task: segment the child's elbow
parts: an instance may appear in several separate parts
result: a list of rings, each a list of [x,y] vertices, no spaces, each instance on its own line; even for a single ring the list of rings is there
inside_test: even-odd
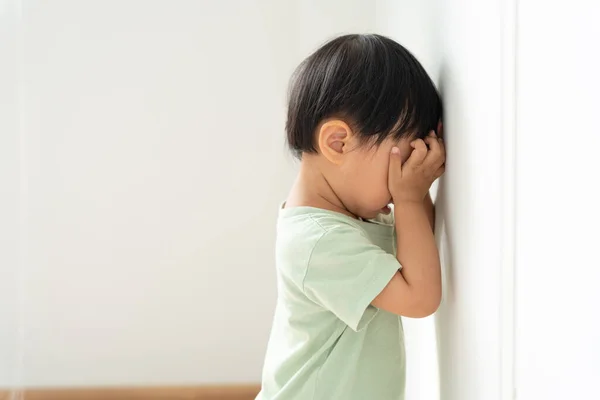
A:
[[[429,316],[435,313],[438,309],[441,303],[441,291],[434,293],[430,293],[422,298],[417,307],[415,307],[414,314],[413,318],[424,318]]]

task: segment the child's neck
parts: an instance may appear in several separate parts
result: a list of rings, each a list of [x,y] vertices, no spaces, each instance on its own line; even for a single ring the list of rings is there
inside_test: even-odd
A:
[[[320,164],[318,156],[305,154],[300,164],[300,170],[287,198],[285,206],[287,208],[303,206],[314,207],[337,212],[345,214],[354,218],[358,218],[350,212],[349,212],[335,192],[328,179],[324,168]]]

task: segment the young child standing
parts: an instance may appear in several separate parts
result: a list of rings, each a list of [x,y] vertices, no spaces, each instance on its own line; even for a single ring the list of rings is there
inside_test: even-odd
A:
[[[402,46],[390,39],[377,35],[348,35],[334,39],[319,49],[300,65],[291,82],[286,130],[289,147],[301,160],[299,174],[280,212],[277,229],[276,260],[278,283],[278,299],[264,367],[260,400],[399,400],[404,398],[405,358],[401,316],[424,317],[436,312],[441,296],[440,261],[433,234],[433,206],[428,193],[431,184],[444,173],[445,153],[442,139],[438,136],[442,111],[440,98],[431,80],[419,62]]]

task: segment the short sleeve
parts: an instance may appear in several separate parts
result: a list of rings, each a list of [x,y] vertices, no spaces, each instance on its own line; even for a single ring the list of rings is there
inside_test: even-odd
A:
[[[378,311],[371,303],[390,281],[394,275],[401,267],[396,258],[371,242],[360,229],[349,225],[341,225],[331,229],[324,233],[314,247],[307,268],[303,283],[303,291],[308,298],[330,311],[351,328],[356,331],[363,329],[371,321]]]

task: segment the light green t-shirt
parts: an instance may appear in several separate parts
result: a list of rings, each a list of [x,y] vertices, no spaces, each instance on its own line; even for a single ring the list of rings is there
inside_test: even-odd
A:
[[[401,267],[395,256],[395,240],[393,217],[381,215],[377,220],[368,222],[353,219],[342,214],[310,207],[281,209],[277,229],[276,258],[278,285],[278,299],[263,372],[262,389],[256,400],[400,400],[404,398],[405,376],[405,356],[402,325],[399,317],[369,305]]]

